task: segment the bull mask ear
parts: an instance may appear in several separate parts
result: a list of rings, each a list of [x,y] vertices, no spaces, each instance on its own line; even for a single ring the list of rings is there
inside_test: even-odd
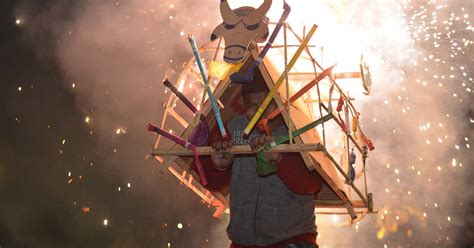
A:
[[[233,25],[238,23],[240,20],[240,18],[233,12],[228,3],[227,0],[221,0],[220,7],[220,9],[221,15],[225,23]]]
[[[253,13],[243,18],[245,24],[250,25],[255,24],[261,21],[264,17],[270,8],[272,3],[272,0],[264,0],[264,1],[260,7],[256,9]]]
[[[223,23],[222,23],[218,25],[213,31],[211,35],[210,40],[213,41],[222,36],[225,30],[224,25]]]

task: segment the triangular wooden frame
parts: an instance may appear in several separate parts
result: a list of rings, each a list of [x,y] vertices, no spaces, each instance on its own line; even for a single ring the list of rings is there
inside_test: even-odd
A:
[[[335,167],[331,161],[323,152],[313,151],[309,152],[300,152],[309,170],[316,170],[326,182],[315,203],[315,207],[330,208],[347,208],[349,214],[354,218],[354,208],[368,208],[365,199],[351,201],[348,197],[344,189],[343,181],[341,180]],[[209,192],[196,181],[191,178],[198,178],[198,174],[190,169],[190,164],[193,160],[188,157],[177,157],[173,160],[183,171],[183,178],[187,173],[190,179],[180,178],[181,182],[186,182],[188,187],[195,191],[206,192],[205,195],[210,197],[205,202],[218,208],[214,216],[217,217],[223,212],[221,208],[228,208],[228,202],[227,197],[228,192],[228,188],[222,190],[218,192]],[[286,125],[292,125],[292,130],[298,129],[311,122],[307,107],[301,99],[291,105],[291,122],[288,118],[288,114],[284,105],[284,100],[286,100],[286,92],[283,86],[273,98],[282,112]],[[227,100],[235,98],[239,93],[240,85],[233,83],[227,78],[219,82],[214,91],[215,97],[225,104]],[[279,75],[277,71],[270,60],[265,58],[258,68],[269,88],[273,86],[274,82],[278,79]],[[320,143],[319,133],[314,129],[303,134],[299,137],[294,138],[294,142],[297,144]],[[206,116],[210,127],[215,126],[215,120],[211,111],[210,101],[206,101],[203,105],[202,114]],[[258,56],[256,49],[250,49],[250,51],[245,59],[245,63],[241,70],[246,70],[250,65]],[[192,129],[191,124],[182,133],[181,137],[188,137]],[[230,118],[223,109],[222,113],[224,121]],[[171,168],[173,175],[177,173],[175,169]],[[216,199],[220,202],[216,205]]]

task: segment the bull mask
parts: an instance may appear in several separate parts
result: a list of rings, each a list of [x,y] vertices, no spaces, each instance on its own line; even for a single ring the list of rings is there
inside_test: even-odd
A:
[[[226,0],[221,0],[220,7],[221,15],[223,19],[223,23],[219,24],[214,30],[211,35],[211,42],[222,36],[224,38],[226,45],[224,53],[224,62],[235,64],[242,62],[244,58],[249,45],[252,40],[254,40],[258,43],[264,42],[269,37],[268,22],[267,16],[265,16],[272,4],[272,0],[264,0],[261,6],[256,9],[252,7],[242,7],[232,10]]]

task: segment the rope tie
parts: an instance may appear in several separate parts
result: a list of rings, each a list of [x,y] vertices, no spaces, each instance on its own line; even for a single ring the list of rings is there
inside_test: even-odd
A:
[[[357,131],[358,127],[358,125],[360,113],[357,112],[355,115],[354,117],[353,115],[352,122],[352,130],[354,134],[355,135]]]
[[[349,184],[355,180],[355,176],[356,176],[354,165],[356,162],[356,153],[355,155],[354,150],[353,147],[349,155],[349,166],[348,175],[350,179],[350,181],[346,180],[345,183],[345,184]]]

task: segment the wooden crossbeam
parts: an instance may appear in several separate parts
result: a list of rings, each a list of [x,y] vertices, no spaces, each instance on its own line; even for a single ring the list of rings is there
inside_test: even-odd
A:
[[[360,72],[343,72],[339,73],[334,73],[336,79],[342,79],[357,78],[361,78],[361,76]],[[316,74],[313,72],[293,72],[288,74],[290,76],[314,76],[319,74],[317,72]]]
[[[306,103],[314,103],[325,102],[329,102],[329,99],[323,99],[325,98],[321,99],[321,101],[319,100],[313,99],[309,99],[303,101]],[[332,102],[336,102],[340,100],[339,99],[331,99]],[[354,98],[351,98],[349,99],[354,100]]]
[[[268,151],[276,152],[289,153],[303,152],[316,151],[321,151],[325,148],[321,144],[317,143],[318,144],[292,144],[291,146],[288,144],[277,145]],[[151,154],[153,156],[193,156],[192,152],[188,149],[184,148],[176,148],[172,149],[154,149]],[[251,149],[250,145],[236,145],[231,148],[228,152],[232,154],[255,154],[255,152]],[[214,152],[211,146],[206,146],[204,147],[198,147],[197,150],[200,155],[210,155]]]
[[[340,200],[315,200],[315,207],[318,208],[345,208],[345,207],[344,203]],[[352,200],[351,203],[352,207],[355,208],[367,208],[365,204],[362,200]]]

